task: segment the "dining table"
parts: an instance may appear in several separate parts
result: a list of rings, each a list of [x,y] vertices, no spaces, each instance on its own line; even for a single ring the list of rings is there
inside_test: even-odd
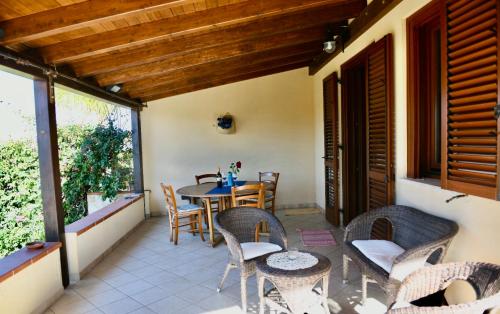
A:
[[[219,210],[225,210],[225,204],[224,199],[231,197],[231,186],[224,185],[219,188],[215,182],[207,182],[205,183],[183,186],[176,191],[177,194],[185,197],[202,199],[206,210],[208,223],[209,243],[213,248],[222,241],[223,237],[219,234],[216,235],[214,229],[212,207],[211,200],[215,198],[218,199],[222,199],[221,203],[223,206]],[[250,184],[259,184],[259,181],[235,181],[235,185],[238,186]]]

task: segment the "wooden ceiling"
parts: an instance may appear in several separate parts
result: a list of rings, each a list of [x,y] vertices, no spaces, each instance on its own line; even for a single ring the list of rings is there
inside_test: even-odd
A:
[[[143,102],[197,90],[307,66],[322,50],[328,26],[336,33],[340,33],[343,25],[347,25],[347,19],[357,17],[366,6],[366,0],[86,0],[2,0],[0,4],[0,44],[16,51],[40,58],[43,62],[104,87],[122,83],[122,95],[139,99]]]

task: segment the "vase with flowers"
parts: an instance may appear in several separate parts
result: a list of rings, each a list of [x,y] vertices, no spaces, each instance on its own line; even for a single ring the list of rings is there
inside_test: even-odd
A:
[[[235,185],[242,165],[241,161],[236,161],[238,162],[231,162],[230,167],[229,166],[230,171],[228,173],[228,185],[231,186]]]

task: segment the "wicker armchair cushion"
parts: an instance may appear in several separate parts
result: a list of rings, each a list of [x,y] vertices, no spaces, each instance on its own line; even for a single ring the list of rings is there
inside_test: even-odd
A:
[[[401,263],[397,264],[393,267],[394,262],[399,255],[403,254],[405,250],[395,243],[387,240],[354,240],[352,243],[360,252],[373,262],[390,274],[392,278],[402,281],[407,276],[413,272],[425,266],[428,266],[432,264],[426,263],[426,258],[417,258],[405,261]]]
[[[283,249],[280,246],[272,243],[262,242],[246,242],[240,244],[243,252],[243,256],[245,261],[250,260],[263,255],[270,253],[281,251]]]
[[[382,240],[356,240],[351,243],[364,255],[369,259],[382,268],[387,272],[390,273],[394,261],[396,257],[404,252],[405,250],[395,243],[390,241]]]

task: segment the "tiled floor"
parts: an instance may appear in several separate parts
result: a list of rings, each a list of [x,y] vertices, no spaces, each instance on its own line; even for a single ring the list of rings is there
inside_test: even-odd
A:
[[[216,287],[226,265],[227,259],[227,247],[222,244],[213,249],[199,238],[185,233],[180,236],[179,246],[175,246],[169,242],[169,236],[166,217],[149,219],[140,226],[137,231],[111,253],[86,276],[82,280],[66,289],[63,295],[46,313],[185,313],[241,313],[239,275],[237,269],[231,272],[221,293],[216,293]],[[375,285],[369,284],[368,299],[366,306],[360,306],[360,276],[355,266],[351,266],[350,283],[346,285],[341,284],[341,245],[330,247],[307,248],[330,257],[333,264],[329,290],[329,304],[332,313],[384,313],[386,308],[383,304],[384,295]],[[332,228],[321,215],[285,216],[283,212],[279,212],[279,217],[286,229],[290,246],[302,247],[296,228]],[[248,281],[248,312],[258,313],[258,301],[255,276]],[[342,241],[342,231],[337,229],[333,232],[338,242]]]

